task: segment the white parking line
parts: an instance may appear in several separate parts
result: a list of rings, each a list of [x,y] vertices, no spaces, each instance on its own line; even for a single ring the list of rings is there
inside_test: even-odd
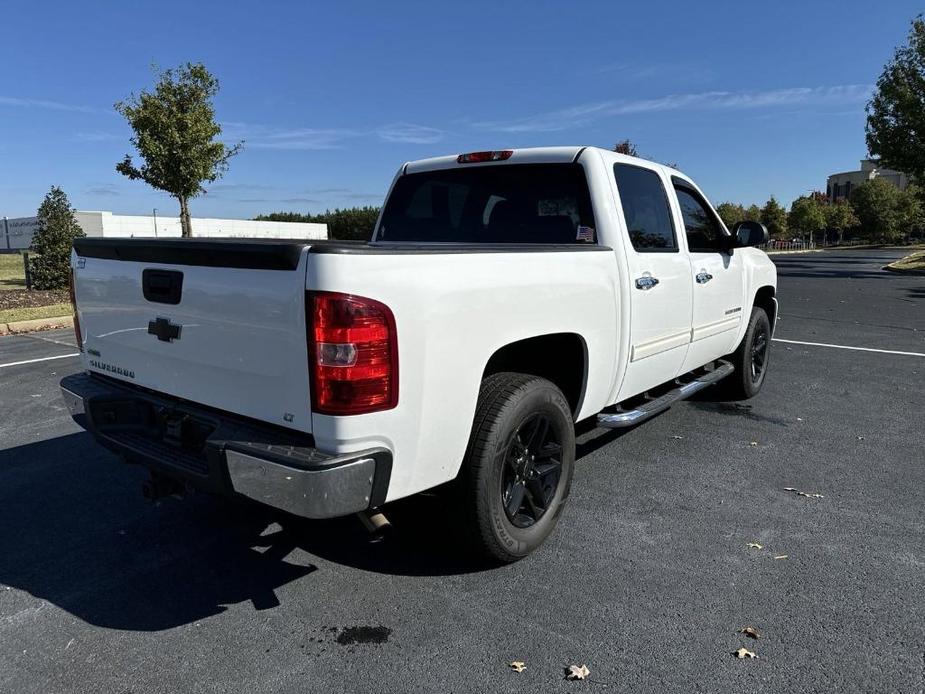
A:
[[[79,356],[79,353],[73,353],[71,354],[59,355],[55,356],[39,358],[3,364],[0,364],[0,369],[9,367],[34,363]]]
[[[925,357],[925,353],[880,349],[824,343],[801,341],[777,338],[773,338],[773,342],[779,342],[793,344],[812,346],[817,346],[841,349],[859,351],[889,354],[908,356],[912,356]]]

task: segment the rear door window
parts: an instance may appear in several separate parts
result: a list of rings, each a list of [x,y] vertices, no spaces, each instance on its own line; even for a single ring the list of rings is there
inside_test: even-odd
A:
[[[678,252],[678,246],[667,195],[660,176],[654,170],[627,164],[614,164],[614,173],[630,240],[635,250],[639,252]]]
[[[376,237],[378,241],[407,242],[533,243],[544,244],[594,243],[596,239],[594,218],[584,169],[578,164],[506,164],[502,165],[464,167],[409,174],[399,177],[387,202]]]

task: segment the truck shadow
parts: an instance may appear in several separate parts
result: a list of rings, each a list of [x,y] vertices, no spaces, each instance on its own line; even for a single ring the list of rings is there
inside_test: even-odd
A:
[[[232,605],[249,602],[256,611],[280,606],[279,589],[300,579],[337,581],[337,569],[331,563],[383,574],[423,576],[454,575],[493,568],[469,559],[447,532],[459,521],[448,509],[445,489],[389,505],[387,512],[395,530],[384,542],[372,544],[369,535],[355,516],[318,522],[295,518],[260,506],[199,494],[179,501],[171,498],[152,504],[141,497],[140,486],[147,473],[139,466],[127,465],[97,445],[90,434],[78,433],[0,451],[0,605],[8,586],[54,604],[90,624],[114,629],[157,631],[192,623],[226,611]]]
[[[54,604],[88,623],[102,627],[138,631],[158,631],[192,623],[226,611],[232,605],[249,602],[256,611],[280,606],[279,589],[300,579],[337,581],[335,564],[376,573],[409,576],[453,575],[493,569],[460,550],[464,539],[453,532],[461,523],[452,510],[448,486],[385,507],[394,530],[381,542],[375,544],[356,517],[317,521],[294,518],[260,506],[198,494],[179,501],[169,498],[153,504],[142,499],[140,487],[147,473],[139,466],[125,465],[82,432],[0,451],[0,597],[8,586]],[[625,433],[606,431],[578,445],[579,459],[616,439]],[[581,436],[590,427],[578,427]]]
[[[117,629],[156,631],[194,622],[225,611],[228,605],[249,601],[257,611],[279,605],[276,589],[317,571],[312,563],[285,560],[298,543],[282,528],[268,533],[267,517],[257,509],[243,509],[205,496],[189,500],[193,503],[162,502],[159,507],[142,500],[138,486],[144,478],[143,470],[123,464],[95,444],[90,434],[80,433],[0,451],[0,585],[0,596],[8,585],[47,601],[92,624]]]

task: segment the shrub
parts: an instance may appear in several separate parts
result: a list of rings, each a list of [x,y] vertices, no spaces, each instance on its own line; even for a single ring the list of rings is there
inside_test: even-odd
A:
[[[37,212],[37,228],[32,243],[32,251],[38,255],[30,260],[30,269],[34,287],[40,290],[58,289],[67,288],[69,279],[70,255],[74,239],[85,236],[77,222],[67,196],[60,187],[53,186],[43,201]]]

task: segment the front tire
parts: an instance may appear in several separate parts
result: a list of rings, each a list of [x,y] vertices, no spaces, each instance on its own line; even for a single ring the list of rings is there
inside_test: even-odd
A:
[[[515,373],[500,373],[489,376],[482,381],[472,432],[458,483],[468,537],[480,555],[493,561],[512,562],[529,555],[551,534],[569,493],[575,458],[575,436],[571,410],[562,392],[550,381],[530,375]]]
[[[753,307],[749,323],[741,343],[734,353],[727,358],[735,368],[735,372],[726,378],[724,385],[725,394],[732,399],[748,399],[754,397],[761,389],[765,380],[769,363],[771,336],[771,325],[767,314],[761,307]]]

